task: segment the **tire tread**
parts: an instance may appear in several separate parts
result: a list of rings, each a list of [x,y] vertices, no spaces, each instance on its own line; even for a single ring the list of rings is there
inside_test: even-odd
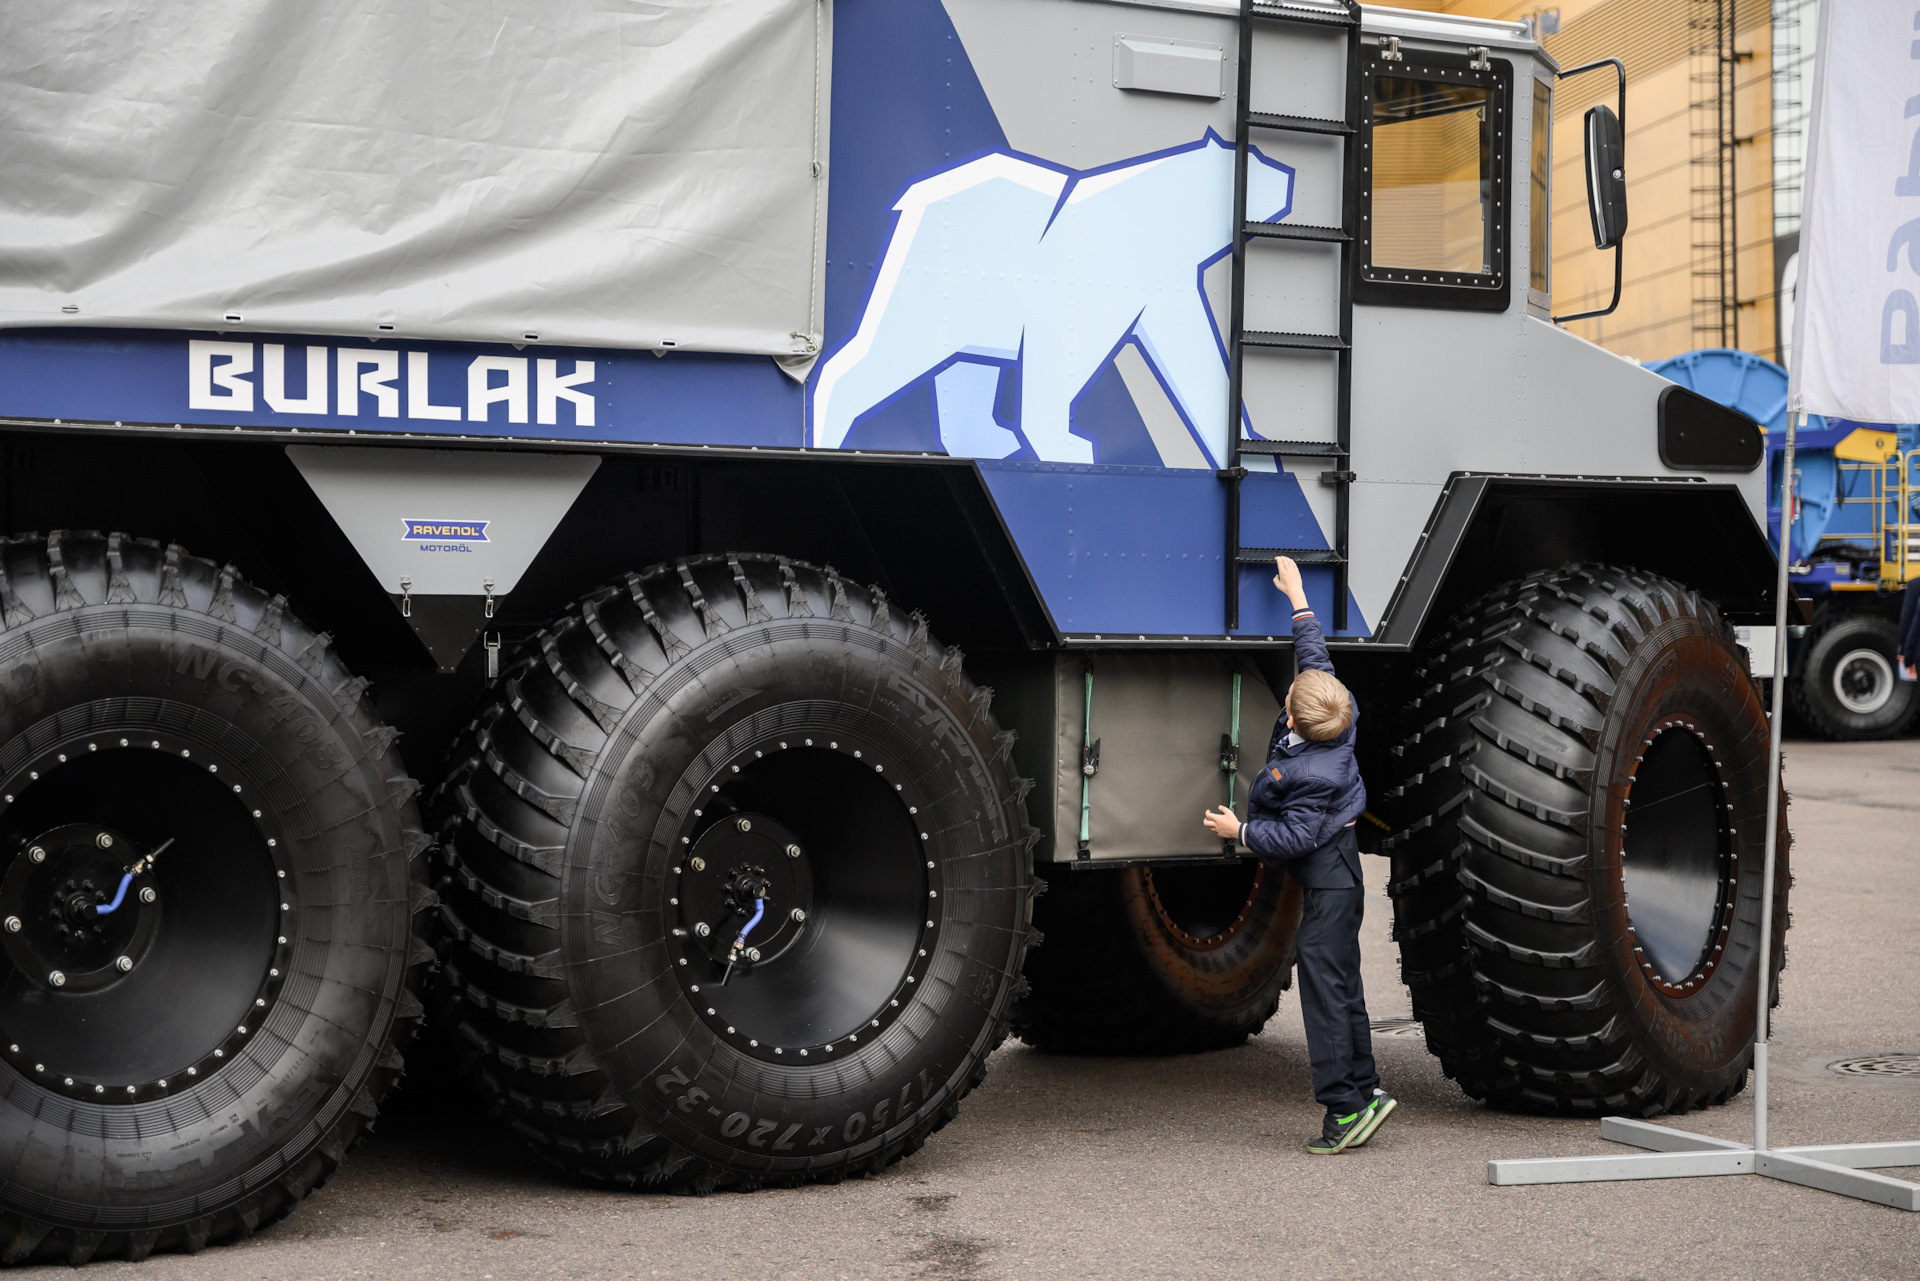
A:
[[[825,1181],[879,1170],[909,1154],[957,1113],[958,1099],[983,1079],[986,1055],[1006,1037],[1008,998],[1000,1000],[980,1059],[960,1090],[889,1147],[852,1169],[835,1166],[773,1176],[729,1168],[695,1156],[647,1126],[596,1062],[572,1010],[559,950],[559,892],[565,832],[608,737],[657,676],[712,641],[724,645],[743,625],[820,616],[811,602],[824,601],[828,618],[901,638],[903,628],[880,589],[851,586],[834,571],[779,557],[737,553],[682,558],[585,595],[529,644],[529,657],[509,666],[490,691],[489,701],[452,748],[452,766],[432,805],[444,818],[436,872],[442,900],[436,931],[441,964],[434,997],[439,1025],[449,1030],[464,1069],[492,1110],[541,1157],[573,1175],[602,1183],[692,1193]],[[955,658],[940,668],[958,696],[990,727],[987,704]],[[488,878],[479,848],[497,849],[519,864],[518,894]],[[923,624],[915,642],[946,656],[958,655],[926,637]],[[756,588],[756,571],[780,589]],[[724,616],[738,606],[738,624]]]
[[[286,610],[286,598],[256,590],[234,568],[192,555],[179,546],[119,533],[55,530],[0,539],[0,622],[7,631],[55,613],[108,604],[152,604],[192,613],[241,629],[297,661],[339,704],[333,711],[369,749],[356,765],[380,760],[396,735],[373,716],[358,697],[367,682],[354,676],[332,649],[328,635],[311,629]],[[378,1103],[404,1074],[404,1051],[419,1032],[433,951],[411,947],[385,1038],[365,1060],[370,1066],[345,1108],[292,1159],[288,1170],[212,1213],[190,1221],[101,1232],[50,1224],[16,1212],[0,1212],[0,1264],[57,1261],[75,1266],[103,1259],[138,1261],[157,1251],[197,1252],[206,1246],[231,1243],[283,1218],[334,1173],[347,1151],[364,1139],[378,1115]],[[419,785],[407,775],[374,770],[386,783],[385,805],[403,843],[394,851],[406,859],[415,938],[437,900],[430,887],[425,852],[430,843],[413,800]],[[81,568],[97,552],[104,573]],[[48,610],[34,610],[27,601],[44,596]]]

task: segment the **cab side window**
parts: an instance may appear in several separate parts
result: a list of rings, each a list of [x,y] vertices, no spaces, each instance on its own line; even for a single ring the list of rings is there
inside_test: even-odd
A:
[[[1509,204],[1507,189],[1512,64],[1490,59],[1406,50],[1393,62],[1375,48],[1363,91],[1361,242],[1354,296],[1356,303],[1502,311],[1508,303]]]

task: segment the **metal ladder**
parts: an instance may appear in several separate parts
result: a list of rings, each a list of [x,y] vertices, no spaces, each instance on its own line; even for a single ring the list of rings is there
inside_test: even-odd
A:
[[[1331,565],[1334,573],[1333,632],[1348,628],[1348,546],[1351,419],[1354,213],[1358,206],[1361,52],[1361,6],[1350,0],[1343,7],[1279,0],[1242,0],[1240,20],[1229,337],[1228,455],[1219,475],[1227,486],[1226,553],[1226,631],[1239,628],[1239,569],[1285,554],[1303,565]],[[1255,129],[1344,138],[1340,227],[1245,221],[1250,138]],[[1254,32],[1259,23],[1347,29],[1347,71],[1344,119],[1322,119],[1255,111],[1249,103]],[[1339,249],[1338,332],[1325,334],[1262,331],[1245,329],[1245,295],[1248,242],[1260,238],[1332,243]],[[1334,442],[1251,440],[1242,436],[1243,359],[1248,350],[1331,351],[1337,363],[1337,431]],[[1320,479],[1336,489],[1333,550],[1241,546],[1241,483],[1248,473],[1240,460],[1245,454],[1329,458],[1331,466]]]

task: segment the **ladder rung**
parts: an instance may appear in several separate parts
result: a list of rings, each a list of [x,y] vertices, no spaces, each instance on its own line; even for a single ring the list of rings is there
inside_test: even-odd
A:
[[[1331,550],[1322,549],[1274,548],[1239,548],[1236,559],[1242,564],[1263,564],[1271,562],[1276,556],[1286,556],[1301,564],[1341,564],[1346,562],[1346,558]]]
[[[1342,228],[1326,227],[1304,224],[1274,223],[1268,222],[1247,222],[1242,225],[1244,236],[1319,242],[1341,242],[1349,240],[1350,236]]]
[[[1305,4],[1290,4],[1279,2],[1256,3],[1251,6],[1251,16],[1258,19],[1337,27],[1353,27],[1359,23],[1346,8],[1335,9]]]
[[[1355,130],[1343,121],[1249,110],[1247,114],[1248,123],[1253,126],[1270,129],[1303,133],[1329,135],[1351,135]]]
[[[1336,335],[1292,333],[1248,330],[1242,334],[1242,343],[1247,346],[1286,349],[1327,350],[1344,350],[1349,344]]]
[[[1259,440],[1243,438],[1239,443],[1239,453],[1246,454],[1300,457],[1317,456],[1346,457],[1349,451],[1335,442],[1317,442],[1278,440]]]

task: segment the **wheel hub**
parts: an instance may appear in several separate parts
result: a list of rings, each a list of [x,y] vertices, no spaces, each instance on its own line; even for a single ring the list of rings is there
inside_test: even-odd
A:
[[[1642,744],[1626,783],[1621,841],[1622,874],[1629,936],[1635,959],[1648,979],[1668,997],[1686,997],[1700,990],[1719,963],[1731,927],[1737,887],[1738,857],[1733,848],[1726,783],[1716,749],[1698,724],[1683,716],[1662,720]]]
[[[723,966],[733,963],[737,971],[778,958],[803,935],[813,892],[810,860],[795,836],[772,818],[760,813],[738,813],[708,828],[684,866],[678,898],[682,925],[711,962]]]
[[[0,1059],[35,1086],[93,1103],[143,1103],[191,1086],[222,1070],[243,1048],[275,1008],[293,957],[298,891],[280,852],[284,834],[261,812],[259,789],[239,766],[204,743],[98,732],[17,763],[0,785]]]
[[[708,762],[679,839],[682,851],[666,883],[674,968],[696,1012],[714,1032],[743,1053],[773,1062],[804,1060],[850,1050],[901,1015],[930,963],[931,936],[939,920],[939,882],[917,819],[922,798],[875,746],[840,736],[792,736],[749,744]]]
[[[1215,951],[1232,941],[1246,924],[1268,872],[1259,862],[1247,861],[1231,866],[1182,867],[1176,865],[1141,869],[1141,876],[1151,904],[1162,924],[1187,947],[1196,951]]]
[[[159,926],[161,909],[151,873],[144,868],[121,889],[121,883],[147,852],[116,831],[94,824],[74,822],[43,831],[25,841],[0,883],[0,919],[4,919],[3,943],[8,957],[29,983],[48,991],[81,994],[102,991],[124,981],[147,955]]]
[[[1833,667],[1832,685],[1835,698],[1850,712],[1857,715],[1871,715],[1881,710],[1892,697],[1895,685],[1893,668],[1887,657],[1876,649],[1861,648],[1848,652]]]

